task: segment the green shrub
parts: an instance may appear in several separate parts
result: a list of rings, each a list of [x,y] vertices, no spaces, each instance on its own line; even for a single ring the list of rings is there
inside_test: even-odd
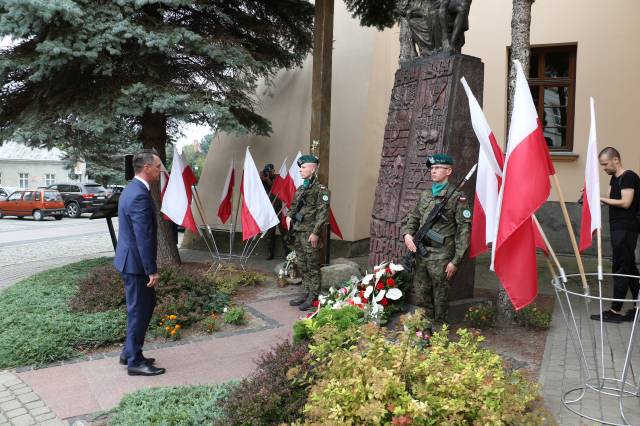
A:
[[[252,287],[257,285],[266,279],[265,275],[256,272],[239,270],[234,265],[225,265],[214,273],[209,273],[208,277],[218,291],[222,292],[228,295],[234,295],[238,288],[245,287]]]
[[[364,323],[364,311],[358,307],[352,306],[346,306],[340,309],[333,309],[329,307],[321,308],[313,318],[309,318],[297,321],[293,327],[293,339],[295,343],[305,340],[310,340],[316,330],[325,325],[331,325],[340,331],[344,331],[350,328]]]
[[[239,307],[232,307],[227,310],[223,315],[224,322],[230,324],[241,325],[247,323],[246,316],[246,311],[244,307],[237,306]]]
[[[207,332],[210,334],[220,329],[220,320],[218,314],[214,313],[212,313],[200,322],[201,327]]]
[[[472,327],[480,329],[484,329],[494,327],[497,319],[497,309],[490,303],[484,303],[472,306],[468,310],[465,316],[465,321]]]
[[[550,328],[552,319],[551,313],[541,310],[536,305],[530,305],[516,312],[515,321],[522,326],[532,329],[538,329],[545,330]]]
[[[109,310],[101,312],[75,312],[69,309],[69,302],[77,293],[76,281],[85,277],[95,268],[102,267],[112,259],[101,258],[83,261],[37,274],[0,292],[0,310],[3,316],[3,326],[0,330],[0,369],[31,364],[40,365],[81,355],[82,350],[95,348],[123,340],[126,327],[126,313],[122,310]]]
[[[249,425],[254,426],[290,423],[302,418],[302,409],[306,401],[307,393],[307,378],[310,373],[310,366],[306,359],[308,352],[306,345],[293,345],[287,341],[283,341],[260,357],[256,371],[249,377],[242,380],[238,386],[233,388],[223,403],[223,411],[225,415],[214,424],[225,425]]]
[[[390,341],[377,326],[368,324],[341,334],[331,325],[315,332],[310,348],[314,376],[304,411],[306,424],[356,424],[360,425],[397,424],[439,425],[444,424],[544,424],[545,420],[538,412],[533,412],[533,403],[537,396],[537,386],[518,374],[506,371],[500,356],[478,346],[482,339],[463,329],[458,331],[459,341],[449,341],[447,328],[431,337],[431,348],[422,350],[416,346],[414,337],[408,332],[402,332]],[[326,344],[332,341],[339,344],[332,346]]]
[[[124,396],[120,403],[112,411],[113,415],[109,423],[114,426],[167,425],[198,425],[210,424],[218,420],[221,416],[221,402],[228,394],[232,384],[215,385],[156,388],[143,389]]]

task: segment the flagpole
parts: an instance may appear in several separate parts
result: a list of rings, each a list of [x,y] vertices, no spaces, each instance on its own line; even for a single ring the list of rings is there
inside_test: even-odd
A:
[[[229,260],[231,260],[232,250],[233,244],[233,240],[232,236],[234,232],[231,228],[233,227],[233,219],[230,227],[229,240]],[[235,176],[235,154],[233,154],[232,157],[232,172]],[[232,194],[231,202],[233,205],[233,196]]]
[[[219,252],[217,248],[217,244],[215,243],[215,239],[211,230],[210,226],[206,220],[203,211],[201,200],[199,194],[197,190],[196,185],[192,185],[193,194],[194,196],[193,198],[201,220],[204,226],[207,230],[212,243],[213,247],[215,251],[215,257],[208,240],[202,231],[200,234],[203,238],[207,247],[215,261],[219,261]],[[198,228],[200,232],[200,227],[198,227]]]
[[[548,240],[546,235],[537,218],[535,214],[532,215],[533,221],[537,228],[550,255],[554,262],[563,281],[563,283],[567,281],[564,269],[562,267],[553,249]],[[552,274],[555,275],[553,268],[551,268]]]
[[[231,258],[231,253],[235,240],[235,236],[237,221],[238,214],[242,201],[241,202],[242,192],[242,188],[241,186],[238,196],[238,201],[236,205],[236,209],[234,219],[232,223],[231,231],[230,244],[230,256]],[[240,178],[241,185],[242,187],[244,172],[244,168]]]
[[[576,259],[582,283],[583,289],[588,290],[588,285],[586,277],[582,260],[574,233],[572,224],[571,223],[563,194],[556,174],[552,174],[552,181],[553,183],[559,198],[564,220],[567,227],[570,238]]]

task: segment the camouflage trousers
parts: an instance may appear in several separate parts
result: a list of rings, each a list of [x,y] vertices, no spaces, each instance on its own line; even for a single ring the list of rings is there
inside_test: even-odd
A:
[[[413,281],[413,287],[415,292],[417,305],[425,309],[427,319],[438,324],[447,323],[449,283],[446,279],[445,268],[449,261],[448,259],[433,259],[416,256],[415,274]]]
[[[294,249],[296,253],[296,263],[302,275],[302,287],[304,291],[310,293],[314,296],[318,296],[321,288],[320,255],[320,247],[313,248],[308,241],[310,232],[302,232],[298,231],[294,233]]]

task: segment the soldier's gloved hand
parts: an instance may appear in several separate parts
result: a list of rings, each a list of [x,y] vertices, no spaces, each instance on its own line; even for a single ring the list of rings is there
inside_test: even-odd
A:
[[[417,248],[414,242],[413,236],[409,234],[405,234],[404,239],[405,244],[409,251],[414,252],[414,254],[417,250]]]
[[[457,266],[450,262],[449,262],[446,267],[445,270],[446,275],[446,279],[449,280],[454,276],[457,271]]]
[[[313,233],[311,233],[308,239],[309,242],[312,247],[315,248],[317,247],[319,239],[319,236]]]

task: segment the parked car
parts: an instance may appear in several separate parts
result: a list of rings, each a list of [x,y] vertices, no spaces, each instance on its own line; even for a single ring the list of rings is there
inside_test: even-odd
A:
[[[0,199],[5,199],[12,193],[16,190],[16,188],[10,187],[4,187],[0,186]]]
[[[106,194],[107,198],[111,197],[113,194],[120,193],[124,190],[125,186],[123,185],[107,185],[106,190]]]
[[[58,183],[48,186],[48,189],[53,189],[58,191],[62,196],[64,202],[67,215],[72,218],[78,218],[84,213],[91,213],[95,211],[105,203],[107,197],[105,188],[101,185],[96,183]]]
[[[15,191],[5,199],[0,201],[0,218],[7,216],[15,216],[19,217],[32,216],[35,220],[40,221],[47,217],[53,216],[57,221],[62,219],[65,213],[65,206],[61,194],[57,191],[49,189],[38,189],[36,190],[21,190]]]

